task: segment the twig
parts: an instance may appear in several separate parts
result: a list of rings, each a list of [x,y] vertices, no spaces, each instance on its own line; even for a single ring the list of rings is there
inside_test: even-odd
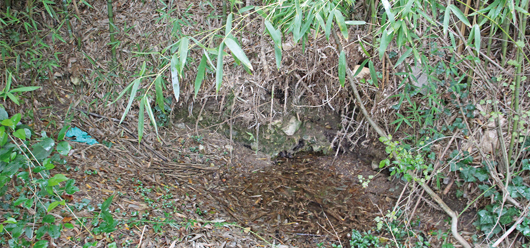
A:
[[[141,235],[139,243],[138,242],[137,248],[139,248],[141,245],[143,238],[145,230],[147,226],[148,225],[144,225]]]
[[[335,235],[339,242],[341,248],[342,247],[343,247],[339,236],[338,235],[333,225],[330,221],[325,212],[324,208],[320,205],[320,206],[322,210],[322,212],[326,218],[326,219],[330,225],[333,230]]]

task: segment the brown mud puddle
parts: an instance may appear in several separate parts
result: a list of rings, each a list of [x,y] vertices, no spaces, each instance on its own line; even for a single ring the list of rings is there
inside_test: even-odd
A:
[[[221,175],[220,185],[213,190],[212,194],[232,217],[236,219],[241,226],[250,227],[252,231],[277,244],[293,245],[299,247],[315,247],[320,243],[338,243],[337,236],[345,243],[352,229],[367,231],[375,227],[374,218],[392,208],[402,187],[388,181],[387,176],[372,171],[369,166],[356,161],[352,157],[342,156],[332,163],[333,157],[321,157],[310,155],[304,155],[294,159],[284,159],[277,161],[275,165],[250,172],[234,173],[234,170]],[[365,190],[358,181],[357,175],[363,175],[365,179],[370,175],[376,175]],[[341,166],[340,173],[335,170]],[[346,173],[344,168],[349,168]]]

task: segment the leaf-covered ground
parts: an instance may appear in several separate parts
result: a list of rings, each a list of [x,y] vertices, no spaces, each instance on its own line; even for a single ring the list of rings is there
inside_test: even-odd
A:
[[[435,247],[446,239],[448,224],[442,211],[420,190],[403,193],[404,182],[390,178],[387,171],[373,172],[371,163],[378,163],[385,156],[365,121],[354,114],[359,112],[348,90],[338,84],[335,74],[338,57],[327,44],[324,37],[317,37],[303,48],[285,40],[283,68],[279,71],[275,70],[273,43],[261,34],[264,28],[261,23],[249,22],[241,36],[242,46],[257,69],[251,76],[241,68],[232,66],[235,61],[227,61],[226,80],[218,93],[214,90],[213,74],[209,73],[197,98],[193,99],[193,70],[188,70],[181,88],[181,99],[176,103],[168,83],[164,95],[167,99],[165,112],[157,108],[155,114],[161,127],[157,138],[152,125],[144,124],[145,135],[139,145],[137,134],[139,109],[135,104],[120,126],[119,122],[127,103],[127,96],[110,105],[122,90],[138,76],[141,66],[145,61],[151,73],[157,73],[169,59],[155,54],[175,42],[174,37],[222,27],[221,1],[206,2],[176,1],[171,13],[156,1],[127,1],[115,0],[113,4],[116,25],[119,29],[118,69],[109,67],[110,51],[106,3],[99,1],[92,3],[93,9],[81,4],[71,9],[78,16],[70,21],[78,39],[55,43],[42,57],[57,57],[60,63],[53,71],[23,72],[24,84],[30,85],[35,77],[42,78],[43,89],[28,95],[20,106],[6,101],[7,109],[13,113],[24,113],[23,121],[39,132],[45,131],[53,137],[65,125],[80,128],[100,142],[92,145],[70,141],[73,150],[56,170],[75,180],[81,191],[68,198],[74,214],[64,210],[54,213],[63,222],[73,223],[75,228],[64,232],[60,239],[50,241],[58,247],[79,247],[87,242],[97,240],[102,248],[114,243],[119,247],[260,247],[276,245],[303,247],[330,246],[341,243],[347,248],[352,229],[367,231],[377,228],[376,218],[386,216],[389,211],[410,211],[412,217],[407,222],[395,223],[390,219],[379,221],[385,226],[399,229],[407,225],[411,232],[383,232],[375,234],[383,244],[391,244],[395,238],[409,245],[420,239],[427,240]],[[266,155],[253,151],[230,139],[228,126],[236,122],[253,128],[279,118],[293,106],[298,109],[319,107],[323,111],[336,113],[344,123],[342,130],[330,125],[338,144],[339,156],[301,155],[297,158],[272,159]],[[112,195],[113,199],[109,209],[117,223],[117,230],[109,233],[94,233],[100,205]],[[454,197],[456,191],[451,178],[438,192],[453,210],[462,211],[468,202]],[[460,218],[460,227],[465,238],[470,241],[476,232],[474,225],[476,203]],[[393,100],[386,98],[373,106],[370,111],[386,118]],[[369,85],[361,89],[368,103],[377,103],[384,95]],[[346,48],[352,67],[362,61],[360,47],[353,45]],[[223,125],[201,122],[204,109],[217,114]],[[54,26],[44,9],[38,9],[42,14],[42,22]],[[190,68],[198,64],[198,53],[191,51]],[[370,39],[365,30],[351,29],[350,33]],[[138,90],[143,93],[150,87],[148,81]],[[405,137],[408,130],[404,125],[401,135]],[[163,71],[164,78],[170,78],[169,71]],[[361,186],[369,179],[368,188]],[[45,38],[51,43],[52,35]],[[479,192],[464,192],[471,195]]]

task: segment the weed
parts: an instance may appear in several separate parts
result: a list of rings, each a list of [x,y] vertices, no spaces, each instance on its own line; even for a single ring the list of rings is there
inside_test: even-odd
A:
[[[97,175],[98,173],[98,171],[96,170],[86,170],[85,169],[84,174],[89,175]]]
[[[358,175],[358,178],[361,183],[363,188],[367,188],[368,186],[368,185],[374,177],[373,175],[369,175],[367,179],[365,179],[362,175]]]
[[[6,220],[0,225],[0,234],[7,234],[10,240],[0,239],[0,245],[14,247],[47,246],[49,241],[43,238],[46,233],[53,238],[60,238],[61,230],[74,227],[71,223],[64,223],[49,213],[58,207],[67,205],[66,200],[61,197],[73,194],[80,190],[74,185],[76,181],[61,174],[52,175],[51,171],[55,166],[52,162],[51,155],[54,151],[55,141],[44,134],[39,138],[32,136],[32,131],[23,126],[18,126],[21,119],[21,114],[15,114],[10,119],[4,108],[0,107],[0,156],[4,165],[0,169],[0,194],[6,202],[2,201],[5,209],[10,209],[5,216]],[[65,141],[60,141],[56,147],[56,152],[66,156],[70,150],[70,145]],[[30,140],[39,141],[30,147],[26,146]],[[58,140],[65,139],[63,134]],[[35,160],[28,160],[29,156]],[[46,203],[42,203],[44,198]]]

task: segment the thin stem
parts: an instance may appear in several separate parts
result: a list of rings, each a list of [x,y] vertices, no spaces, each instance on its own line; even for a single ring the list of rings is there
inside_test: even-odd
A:
[[[515,114],[513,121],[513,125],[508,155],[508,161],[511,163],[512,156],[516,148],[515,145],[516,142],[519,138],[520,109],[520,96],[520,89],[522,77],[523,49],[517,49],[516,59],[517,63],[516,67],[515,84],[515,88],[513,94],[513,107]],[[519,16],[520,18],[519,25],[518,41],[524,42],[525,38],[526,23],[527,17],[521,12]],[[529,5],[529,1],[528,0],[524,1],[521,1],[521,9],[527,10]]]
[[[109,27],[110,39],[111,49],[112,63],[111,68],[115,66],[117,63],[116,55],[115,36],[115,28],[113,10],[112,4],[112,0],[107,0],[108,15],[109,21]]]
[[[506,31],[502,33],[502,50],[501,48],[502,53],[501,58],[501,66],[505,66],[506,62],[506,58],[508,39],[508,32],[510,25],[510,21],[511,21],[508,16],[510,16],[509,13],[508,13],[504,19],[503,17],[504,20],[502,29]]]

